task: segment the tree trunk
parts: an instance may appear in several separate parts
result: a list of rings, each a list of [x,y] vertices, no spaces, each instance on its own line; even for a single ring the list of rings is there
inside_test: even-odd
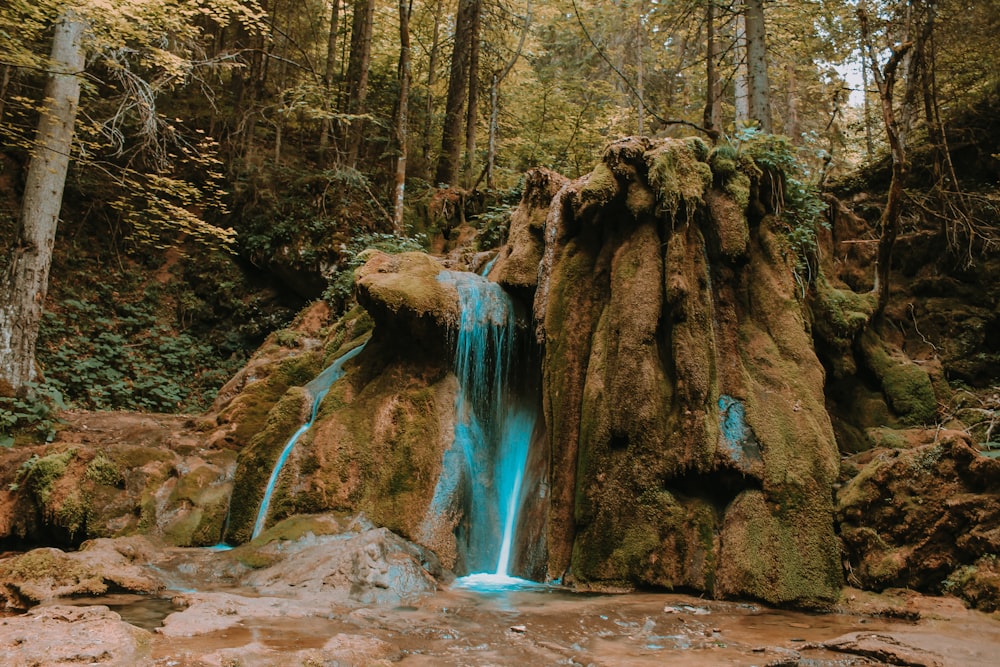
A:
[[[325,95],[323,102],[324,108],[329,114],[333,109],[333,87],[338,33],[339,27],[339,12],[341,0],[331,0],[331,6],[330,21],[323,81]],[[333,131],[332,120],[328,117],[323,118],[319,146],[321,158],[325,163],[327,153],[330,148],[330,137]]]
[[[749,87],[747,65],[746,32],[746,24],[742,0],[737,0],[735,23],[735,37],[733,50],[735,67],[734,80],[734,95],[735,121],[737,126],[748,123],[750,119],[749,102]]]
[[[703,126],[713,142],[717,141],[720,135],[719,129],[720,123],[718,100],[719,96],[720,83],[717,66],[719,54],[718,41],[715,37],[715,0],[707,0],[706,5],[706,102],[703,117]]]
[[[478,126],[479,96],[480,83],[479,77],[480,34],[481,20],[481,1],[473,21],[473,33],[471,37],[471,44],[469,60],[469,81],[466,126],[465,162],[466,184],[472,179],[476,161],[476,134]]]
[[[636,68],[637,112],[637,134],[642,137],[645,133],[645,127],[644,78],[645,78],[643,52],[644,44],[643,34],[644,28],[642,19],[645,12],[645,3],[640,0],[639,7],[639,13],[636,22]]]
[[[436,81],[437,65],[440,47],[440,26],[443,0],[436,0],[431,46],[429,54],[427,81],[427,91],[425,103],[425,113],[422,152],[422,156],[425,163],[430,160],[431,140],[433,121],[434,101],[433,88]]]
[[[499,87],[504,78],[510,73],[520,56],[530,27],[531,15],[531,0],[527,0],[525,14],[524,24],[516,50],[501,72],[494,72],[491,81],[490,101],[491,107],[486,171],[485,169],[487,188],[491,190],[495,188],[494,170],[497,152],[497,139],[499,128]]]
[[[347,76],[349,89],[348,102],[348,112],[354,116],[365,114],[371,56],[371,49],[375,4],[374,0],[355,0],[350,57]],[[347,164],[352,168],[356,168],[363,136],[364,121],[358,117],[351,121],[347,151]]]
[[[801,144],[800,128],[798,110],[798,102],[797,79],[794,67],[791,63],[786,63],[787,90],[787,98],[786,115],[784,133],[790,137],[795,144]]]
[[[398,153],[396,163],[393,221],[394,233],[399,234],[403,228],[403,220],[406,168],[408,148],[408,102],[411,74],[411,65],[409,22],[412,5],[406,0],[399,0],[399,19],[400,51],[398,69],[399,91],[396,125],[396,140]]]
[[[454,184],[456,174],[461,158],[463,127],[462,123],[468,89],[472,37],[479,32],[474,24],[480,16],[481,0],[460,0],[457,18],[444,121],[442,131],[441,153],[439,154],[435,177],[435,183],[449,185]]]
[[[72,10],[68,10],[56,25],[51,52],[51,73],[46,85],[33,154],[27,175],[21,210],[19,234],[0,288],[0,385],[9,385],[0,389],[22,394],[35,376],[35,349],[42,310],[46,294],[53,247],[69,161],[80,94],[80,77],[86,64],[81,39],[85,25]]]
[[[891,163],[891,179],[886,201],[880,220],[881,231],[877,251],[877,261],[872,292],[876,295],[875,316],[879,315],[884,309],[889,299],[889,281],[892,253],[899,230],[899,223],[902,207],[904,182],[909,168],[906,150],[907,127],[898,122],[893,103],[897,71],[901,62],[912,46],[912,41],[893,47],[889,60],[883,68],[879,69],[869,25],[868,13],[865,4],[860,4],[857,11],[862,32],[863,43],[867,49],[872,67],[871,71],[878,89],[883,120],[890,149]],[[913,114],[907,109],[902,117],[909,118]],[[913,96],[904,93],[904,100]]]
[[[763,132],[772,133],[772,128],[766,50],[766,37],[763,6],[763,0],[745,0],[745,14],[748,78],[749,89],[748,102],[750,120],[756,121]]]

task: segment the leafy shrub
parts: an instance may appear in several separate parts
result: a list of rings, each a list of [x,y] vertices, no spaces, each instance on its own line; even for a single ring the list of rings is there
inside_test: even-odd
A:
[[[814,184],[809,182],[809,172],[795,147],[783,136],[762,133],[755,128],[746,128],[737,133],[738,151],[750,155],[759,168],[771,174],[771,198],[790,250],[795,255],[796,271],[807,273],[807,283],[817,276],[812,265],[818,249],[818,231],[821,226],[829,226],[823,214],[827,208]]]
[[[217,389],[234,370],[220,365],[215,350],[186,332],[178,332],[158,322],[150,301],[115,303],[111,313],[97,304],[76,299],[67,299],[58,304],[56,312],[45,312],[40,329],[39,359],[45,369],[48,385],[75,406],[90,409],[125,409],[164,412],[173,412],[200,409],[212,400]]]
[[[56,411],[66,407],[61,392],[51,384],[45,383],[41,384],[29,383],[25,397],[12,397],[0,396],[0,447],[11,447],[15,441],[15,434],[23,433],[35,440],[51,441],[55,436],[58,420],[55,415]]]

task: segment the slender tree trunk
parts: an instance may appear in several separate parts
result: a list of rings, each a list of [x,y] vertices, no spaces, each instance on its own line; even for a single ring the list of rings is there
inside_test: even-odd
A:
[[[412,5],[408,0],[399,0],[399,19],[400,51],[398,68],[399,94],[396,124],[396,140],[398,153],[396,162],[393,222],[394,232],[398,234],[403,230],[403,222],[406,168],[408,149],[408,104],[411,76],[411,54],[409,22]]]
[[[355,0],[350,57],[347,76],[349,89],[348,104],[348,112],[355,116],[365,113],[368,88],[372,38],[375,4],[375,0]],[[347,165],[356,169],[363,136],[364,121],[358,117],[351,121],[347,151]]]
[[[437,68],[440,46],[440,26],[443,0],[436,0],[432,35],[432,40],[429,55],[427,79],[427,86],[422,151],[422,156],[425,163],[429,161],[431,148],[431,137],[433,124],[434,102],[433,88],[436,82]]]
[[[760,129],[771,134],[772,129],[766,48],[766,36],[763,6],[763,0],[745,0],[746,36],[749,92],[749,111],[750,119],[759,123]]]
[[[475,18],[473,20],[473,30],[469,60],[469,77],[468,100],[466,123],[465,161],[466,185],[471,179],[474,172],[476,160],[476,135],[478,127],[480,82],[479,77],[481,10],[482,6],[480,1]]]
[[[863,101],[863,110],[865,118],[865,127],[866,153],[868,160],[872,160],[874,155],[874,144],[868,85],[868,61],[867,56],[862,50],[862,58],[863,92],[864,96]]]
[[[877,260],[873,290],[876,297],[876,316],[883,311],[889,299],[889,281],[892,253],[899,230],[903,196],[903,187],[909,167],[906,149],[907,127],[900,125],[893,104],[897,71],[901,62],[912,46],[912,41],[894,47],[889,59],[883,68],[879,69],[869,25],[869,20],[866,6],[863,2],[857,10],[861,26],[863,42],[867,48],[872,66],[872,72],[879,94],[882,116],[890,149],[891,163],[891,182],[880,220],[881,231],[877,251]],[[907,112],[903,117],[910,117],[911,113]],[[904,94],[904,100],[911,96]]]
[[[13,67],[9,65],[4,65],[2,68],[2,75],[0,75],[0,122],[3,118],[4,110],[8,87],[12,76]]]
[[[706,102],[703,117],[703,126],[713,142],[717,141],[720,135],[718,128],[720,124],[719,109],[718,103],[720,83],[717,66],[719,54],[718,42],[715,37],[715,0],[707,0],[706,5]]]
[[[463,129],[462,121],[468,90],[470,60],[473,36],[479,32],[474,24],[480,15],[481,0],[459,0],[445,115],[442,131],[441,151],[438,157],[435,179],[436,183],[450,185],[454,184],[461,157]]]
[[[734,95],[735,121],[738,126],[749,122],[750,118],[749,101],[749,87],[747,61],[746,26],[743,1],[737,0],[735,23],[735,38],[733,51],[735,68],[734,81]]]
[[[324,92],[323,106],[328,113],[333,110],[334,96],[333,88],[335,69],[337,42],[339,27],[339,14],[341,0],[331,0],[330,23],[323,80]],[[330,138],[333,132],[332,121],[328,116],[322,120],[321,133],[319,143],[321,159],[326,162],[327,153],[330,149]]]
[[[797,79],[794,67],[790,62],[786,66],[787,90],[787,98],[786,115],[784,133],[790,137],[794,143],[800,144],[801,142],[798,108],[798,102]]]
[[[644,88],[644,80],[645,76],[643,52],[644,46],[644,32],[643,17],[645,13],[645,2],[640,0],[639,7],[639,11],[636,22],[636,52],[637,68],[636,72],[637,104],[637,134],[642,137],[645,133],[645,116],[646,110],[644,100],[645,93]]]
[[[81,38],[85,27],[83,21],[69,9],[56,25],[51,52],[51,72],[46,85],[33,153],[28,171],[22,203],[19,233],[0,287],[0,386],[0,392],[24,392],[27,384],[35,378],[35,350],[40,319],[46,294],[53,247],[68,167],[80,94],[80,79],[85,63]]]
[[[524,23],[518,45],[513,55],[502,71],[496,72],[492,75],[490,98],[491,106],[486,173],[487,189],[495,189],[494,171],[497,152],[497,137],[499,129],[499,88],[502,81],[510,73],[520,56],[530,27],[531,15],[531,0],[527,0]]]

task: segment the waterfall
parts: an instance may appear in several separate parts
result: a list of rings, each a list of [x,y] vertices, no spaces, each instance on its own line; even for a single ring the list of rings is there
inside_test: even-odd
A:
[[[516,331],[516,321],[512,300],[500,286],[472,273],[443,271],[437,280],[454,286],[458,293],[460,310],[454,365],[459,387],[456,398],[456,422],[451,456],[446,454],[445,466],[461,466],[461,471],[446,471],[442,476],[451,486],[441,494],[454,493],[458,478],[464,479],[465,497],[464,510],[465,520],[461,527],[466,569],[472,574],[464,579],[488,577],[496,581],[521,581],[510,576],[519,514],[524,501],[522,485],[535,419],[533,404],[522,404],[512,388],[511,372]]]
[[[256,538],[264,529],[272,497],[278,478],[283,467],[299,438],[309,430],[315,420],[320,405],[333,383],[344,375],[344,368],[345,363],[359,354],[367,343],[363,343],[338,358],[315,378],[305,385],[307,392],[314,397],[309,418],[288,440],[278,458],[269,478],[253,529],[251,539]]]

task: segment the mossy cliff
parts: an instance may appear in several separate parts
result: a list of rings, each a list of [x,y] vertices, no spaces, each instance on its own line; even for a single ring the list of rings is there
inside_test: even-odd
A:
[[[838,468],[837,450],[823,395],[824,372],[815,354],[804,306],[798,297],[791,256],[776,218],[756,194],[764,172],[742,155],[711,150],[701,141],[629,139],[610,145],[595,170],[552,195],[541,233],[513,235],[492,274],[523,290],[525,269],[504,266],[526,256],[541,258],[533,304],[543,355],[543,397],[550,461],[549,575],[591,584],[622,584],[693,588],[718,596],[749,596],[777,603],[824,604],[837,597],[842,577],[833,525],[832,488]],[[553,178],[529,178],[519,218],[538,221],[539,201],[550,196]]]
[[[344,365],[345,375],[333,383],[321,402],[313,426],[299,438],[278,478],[268,518],[268,526],[289,515],[325,511],[364,512],[372,521],[435,549],[450,567],[454,562],[456,549],[450,522],[429,510],[441,464],[442,453],[453,437],[456,382],[450,370],[446,331],[457,316],[457,293],[436,281],[443,265],[421,252],[390,255],[373,251],[357,273],[358,297],[363,305],[324,329],[323,342],[260,370],[261,377],[245,385],[233,403],[261,401],[266,417],[240,453],[227,533],[229,541],[245,542],[250,536],[268,477],[284,444],[306,419],[314,397],[303,387],[337,358],[364,343],[364,351]],[[293,368],[304,369],[293,384],[284,382]],[[261,409],[243,409],[239,414],[255,416]],[[233,435],[243,431],[241,424],[234,424]]]

